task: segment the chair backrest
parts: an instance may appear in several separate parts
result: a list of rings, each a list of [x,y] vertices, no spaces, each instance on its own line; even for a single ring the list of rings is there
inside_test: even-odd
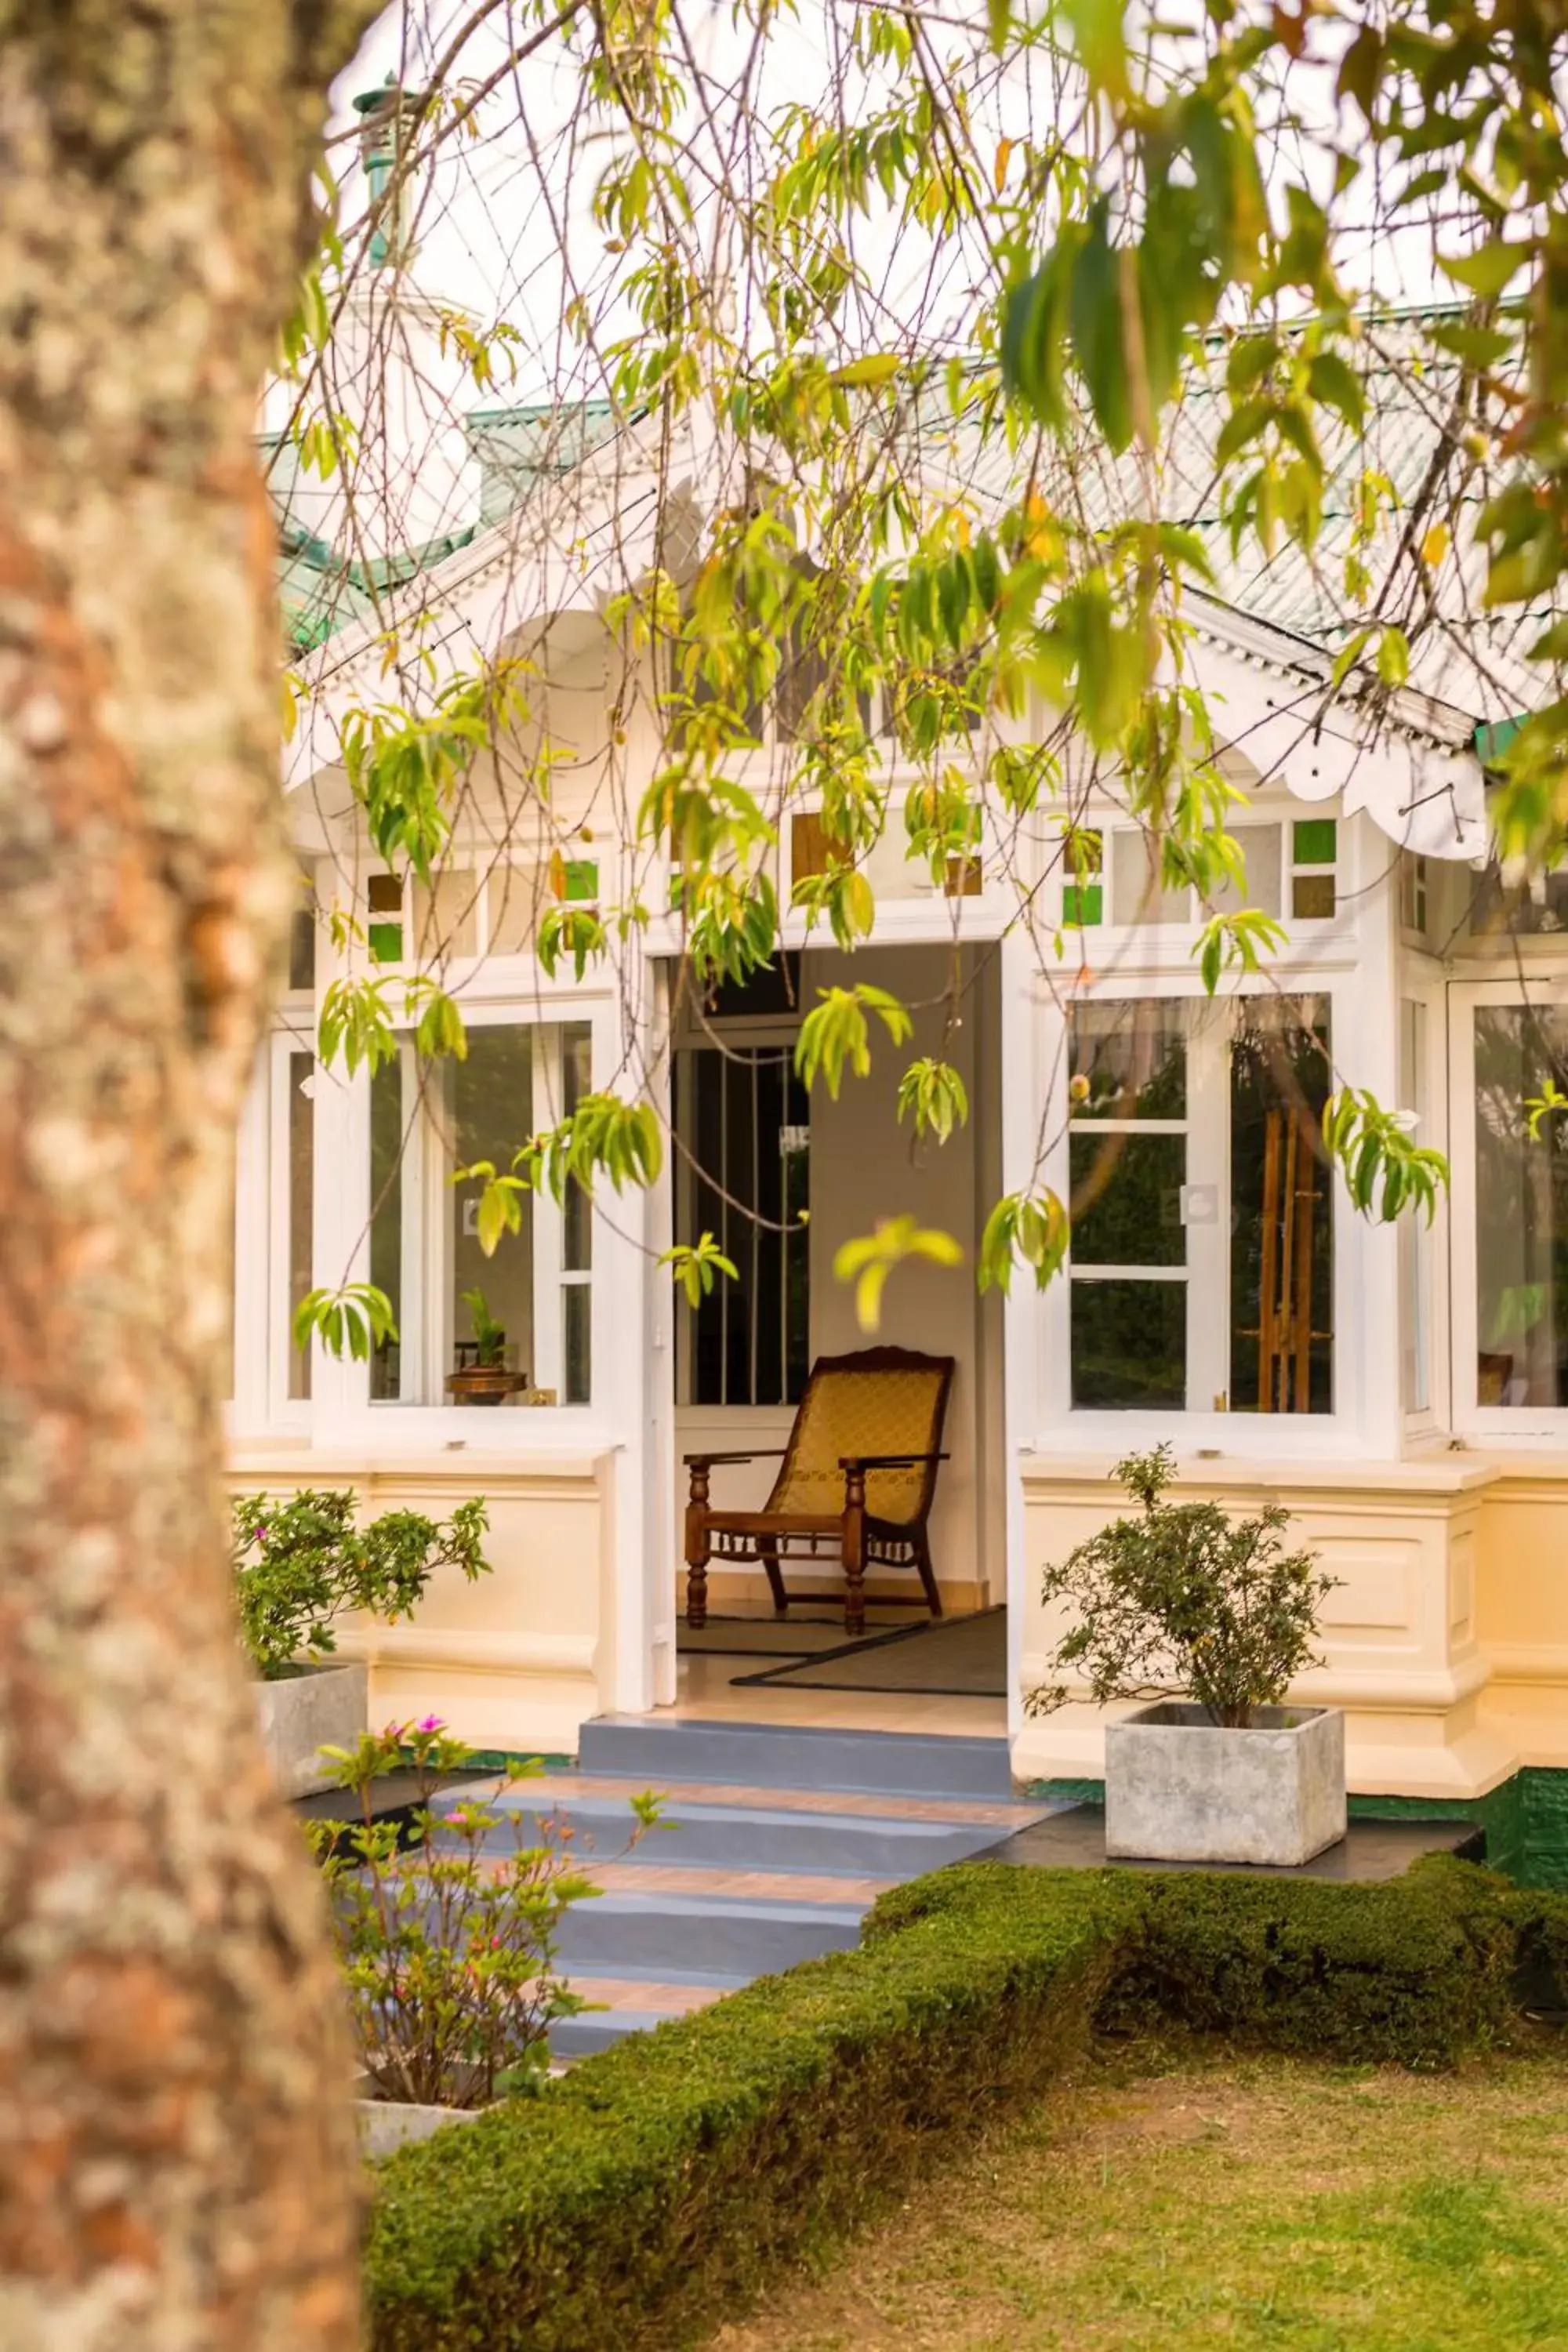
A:
[[[883,1346],[839,1357],[820,1357],[814,1365],[795,1416],[784,1460],[766,1508],[831,1516],[843,1509],[845,1485],[840,1458],[850,1454],[935,1454],[939,1449],[955,1360]],[[918,1526],[929,1515],[938,1465],[933,1462],[868,1473],[867,1507],[870,1516],[899,1525]]]

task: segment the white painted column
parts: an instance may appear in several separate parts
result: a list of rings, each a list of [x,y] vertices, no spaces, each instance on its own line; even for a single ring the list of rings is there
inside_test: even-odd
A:
[[[1336,1408],[1346,1427],[1359,1435],[1358,1452],[1374,1459],[1397,1460],[1402,1445],[1399,1338],[1399,1244],[1397,1227],[1369,1219],[1354,1210],[1342,1179],[1335,1178],[1335,1249]],[[1358,908],[1358,966],[1352,980],[1332,991],[1332,1056],[1339,1082],[1370,1089],[1384,1108],[1397,1107],[1399,1000],[1396,849],[1365,814],[1342,821],[1352,855],[1342,862],[1342,888],[1355,894]]]
[[[1033,1444],[1037,1424],[1036,1377],[1043,1303],[1030,1270],[1016,1267],[1003,1318],[1004,1370],[1000,1463],[1004,1484],[1008,1675],[1007,1725],[1009,1741],[1015,1745],[1023,1727],[1022,1696],[1023,1640],[1033,1567],[1027,1558],[1020,1452]],[[1004,1195],[1026,1189],[1033,1182],[1044,1091],[1040,1009],[1037,1002],[1037,970],[1032,942],[1021,925],[1005,936],[1000,944],[1001,1183]]]

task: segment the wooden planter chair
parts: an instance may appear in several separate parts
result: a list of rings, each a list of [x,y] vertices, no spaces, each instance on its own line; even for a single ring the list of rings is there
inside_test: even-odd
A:
[[[945,1413],[954,1360],[882,1347],[815,1362],[785,1448],[687,1455],[690,1486],[685,1523],[685,1551],[689,1570],[687,1622],[696,1630],[707,1621],[707,1573],[710,1561],[763,1566],[778,1615],[789,1607],[781,1560],[837,1557],[846,1578],[846,1631],[855,1636],[866,1629],[864,1580],[868,1567],[914,1568],[933,1617],[942,1613],[927,1535]],[[717,1511],[709,1506],[710,1471],[715,1465],[746,1462],[782,1453],[782,1468],[761,1511]]]

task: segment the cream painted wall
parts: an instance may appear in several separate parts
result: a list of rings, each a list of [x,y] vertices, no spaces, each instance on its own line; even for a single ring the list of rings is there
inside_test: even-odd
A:
[[[1277,1499],[1291,1513],[1291,1530],[1342,1582],[1322,1608],[1323,1667],[1302,1678],[1292,1695],[1345,1707],[1349,1779],[1352,1791],[1437,1798],[1480,1796],[1524,1765],[1568,1766],[1568,1462],[1489,1458],[1464,1452],[1388,1465],[1184,1464],[1182,1494],[1215,1496],[1238,1512]],[[1114,1509],[1110,1458],[1025,1461],[1026,1546],[1023,1685],[1041,1682],[1054,1627],[1036,1595],[1038,1570],[1100,1527]],[[1099,1778],[1103,1769],[1103,1713],[1076,1701],[1051,1716],[1025,1719],[1013,1755],[1020,1777]]]
[[[1521,1764],[1568,1769],[1568,1462],[1558,1456],[1497,1458],[1495,1482],[1486,1496],[1478,1547],[1478,1607],[1480,1638],[1492,1674],[1485,1701],[1488,1714],[1516,1745]]]

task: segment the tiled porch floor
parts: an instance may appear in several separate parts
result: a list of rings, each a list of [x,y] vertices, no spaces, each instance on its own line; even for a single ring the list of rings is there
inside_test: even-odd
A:
[[[758,1660],[711,1653],[680,1657],[678,1665],[678,1696],[673,1707],[658,1711],[664,1718],[764,1722],[770,1725],[961,1736],[1000,1736],[1005,1733],[1005,1702],[999,1698],[959,1697],[884,1692],[859,1693],[773,1687],[733,1688],[733,1676],[756,1670]]]

